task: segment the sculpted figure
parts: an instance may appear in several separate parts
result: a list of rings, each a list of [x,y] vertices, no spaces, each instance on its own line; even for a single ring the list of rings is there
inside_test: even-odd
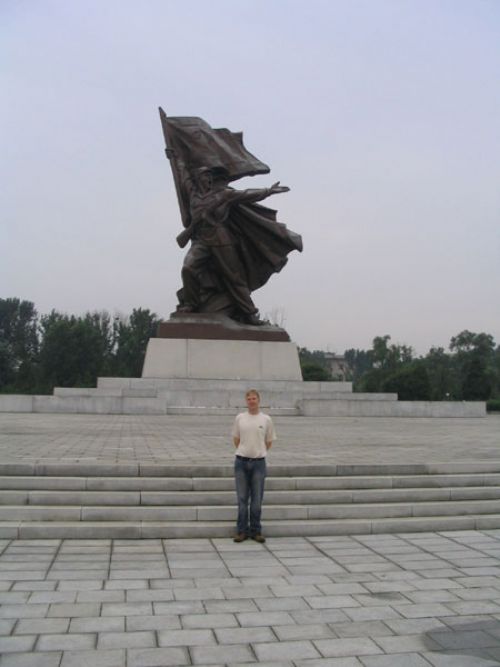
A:
[[[274,194],[286,192],[290,189],[275,182],[270,188],[237,190],[229,186],[230,181],[256,173],[267,173],[270,169],[247,152],[242,143],[241,134],[234,134],[226,130],[214,130],[199,118],[168,118],[162,114],[162,120],[167,146],[166,155],[170,159],[185,228],[176,239],[181,248],[191,242],[182,267],[182,288],[178,293],[178,312],[224,313],[236,320],[253,325],[261,324],[256,307],[251,297],[251,292],[266,283],[270,275],[283,267],[291,250],[302,250],[301,238],[276,221],[276,212],[257,203]]]

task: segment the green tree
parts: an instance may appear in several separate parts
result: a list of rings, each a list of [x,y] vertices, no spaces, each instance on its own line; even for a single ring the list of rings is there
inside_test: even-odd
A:
[[[455,366],[451,355],[445,352],[444,348],[440,347],[432,347],[423,359],[429,380],[431,391],[431,400],[447,400],[459,398],[460,390],[457,381],[457,375]]]
[[[373,368],[373,359],[371,353],[368,351],[350,348],[344,352],[344,356],[352,374],[352,378],[354,385],[354,389],[356,390],[357,383],[362,376]]]
[[[418,360],[405,365],[402,365],[396,370],[386,377],[382,383],[382,391],[391,393],[393,392],[398,394],[398,399],[407,401],[418,400],[430,400],[431,396],[431,387],[425,364]]]
[[[116,346],[114,370],[114,374],[121,377],[141,377],[147,344],[150,338],[155,337],[158,326],[161,321],[156,314],[147,309],[133,309],[131,317],[115,321],[115,334]]]
[[[490,334],[482,333],[475,333],[465,330],[451,339],[450,348],[455,354],[455,361],[459,378],[460,398],[467,400],[486,400],[493,396],[497,381],[496,374],[496,360],[494,339]]]
[[[110,319],[108,313],[88,313],[82,317],[70,316],[53,311],[48,315],[42,316],[41,321],[42,340],[40,349],[39,382],[41,390],[50,391],[54,386],[71,387],[95,387],[97,377],[109,359],[112,345]]]
[[[0,390],[9,391],[28,391],[33,387],[35,380],[37,356],[38,351],[37,314],[33,303],[15,298],[0,299]]]
[[[372,344],[372,349],[367,352],[367,360],[371,361],[372,367],[362,375],[356,385],[356,390],[367,392],[384,392],[384,384],[388,379],[392,375],[403,366],[411,363],[413,359],[413,352],[411,347],[399,344],[388,345],[391,337],[387,335],[374,337]]]
[[[305,381],[330,381],[331,377],[330,373],[321,365],[315,362],[310,362],[306,361],[301,364],[301,369],[304,382]]]

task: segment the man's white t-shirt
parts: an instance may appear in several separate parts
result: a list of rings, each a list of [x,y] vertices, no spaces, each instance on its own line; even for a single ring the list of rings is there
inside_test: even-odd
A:
[[[277,440],[273,423],[271,419],[267,414],[260,412],[254,415],[248,412],[244,412],[237,415],[234,422],[232,434],[232,438],[240,438],[240,443],[236,450],[237,455],[249,458],[260,458],[265,457],[267,453],[266,442]]]

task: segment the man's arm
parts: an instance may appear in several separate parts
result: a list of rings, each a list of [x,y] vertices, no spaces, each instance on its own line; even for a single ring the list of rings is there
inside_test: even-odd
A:
[[[236,449],[239,446],[240,442],[240,438],[238,437],[233,437],[233,443]]]
[[[266,449],[269,450],[272,446],[273,442],[276,438],[276,434],[273,422],[271,418],[269,417],[268,425],[266,431],[266,437],[265,441]]]
[[[278,181],[269,188],[257,189],[235,190],[227,189],[227,201],[230,203],[251,203],[260,201],[272,195],[289,191],[288,187],[280,185]]]

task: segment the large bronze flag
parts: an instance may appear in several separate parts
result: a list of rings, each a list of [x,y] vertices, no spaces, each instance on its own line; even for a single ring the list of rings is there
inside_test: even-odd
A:
[[[224,128],[214,129],[200,117],[168,117],[160,107],[160,114],[163,127],[166,125],[168,141],[189,170],[203,167],[225,169],[231,181],[247,176],[270,173],[270,168],[246,150],[243,144],[243,136],[241,132],[234,133]]]
[[[160,106],[160,117],[167,147],[174,150],[178,159],[182,161],[190,172],[202,167],[213,169],[225,169],[229,181],[233,181],[243,177],[270,173],[269,166],[260,161],[243,146],[243,136],[241,132],[234,133],[224,128],[214,129],[200,117],[168,117]],[[172,160],[171,164],[182,216],[185,226],[187,222],[186,210],[187,206],[186,195],[182,190],[175,168],[175,164]]]

